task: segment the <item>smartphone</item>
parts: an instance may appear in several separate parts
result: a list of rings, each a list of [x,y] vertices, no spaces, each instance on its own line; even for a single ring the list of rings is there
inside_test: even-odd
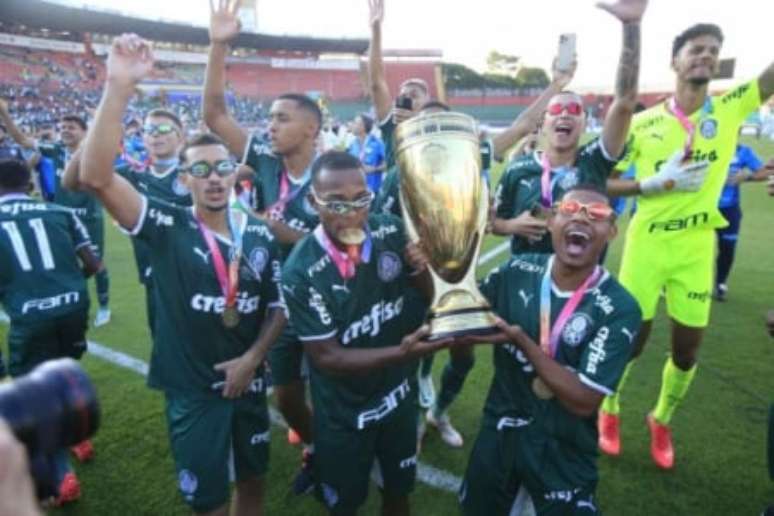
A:
[[[411,110],[413,109],[413,102],[411,98],[407,96],[401,95],[396,98],[396,107],[400,109]]]
[[[575,60],[576,50],[576,34],[571,33],[560,34],[559,42],[559,46],[557,58],[557,69],[561,71],[567,71],[571,69],[573,61]]]

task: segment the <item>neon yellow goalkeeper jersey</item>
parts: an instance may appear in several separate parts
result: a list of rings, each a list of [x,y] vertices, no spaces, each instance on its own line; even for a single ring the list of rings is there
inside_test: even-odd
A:
[[[709,161],[708,176],[698,192],[671,192],[648,197],[640,196],[637,200],[637,210],[629,229],[630,234],[636,233],[667,237],[686,230],[725,227],[727,223],[717,208],[720,194],[727,177],[727,171],[735,150],[740,125],[761,103],[757,79],[738,86],[721,96],[708,98],[703,107],[689,117],[695,126],[695,134],[690,156],[691,161]],[[626,154],[615,169],[626,172],[633,164],[635,171],[635,178],[640,181],[656,174],[660,167],[677,151],[686,145],[689,135],[664,102],[635,116],[630,131]]]

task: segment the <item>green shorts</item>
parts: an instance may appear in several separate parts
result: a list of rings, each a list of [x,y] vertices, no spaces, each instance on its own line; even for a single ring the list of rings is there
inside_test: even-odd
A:
[[[712,286],[715,266],[714,258],[715,234],[714,229],[677,232],[673,235],[656,237],[638,230],[627,234],[619,277],[620,283],[633,295],[640,305],[644,321],[652,320],[655,316],[657,305],[663,289],[666,293],[667,311],[670,317],[685,326],[702,328],[707,326],[710,314]]]
[[[287,385],[301,380],[305,376],[303,372],[305,368],[304,363],[304,356],[303,345],[298,339],[295,331],[288,323],[279,338],[270,349],[268,358],[272,376],[272,385],[279,386]]]
[[[545,440],[542,444],[533,442],[522,430],[532,424],[527,420],[516,418],[503,418],[496,425],[484,423],[472,450],[459,496],[463,514],[467,516],[506,516],[510,514],[521,486],[530,494],[538,516],[591,515],[601,514],[594,501],[596,482],[583,479],[586,475],[572,475],[572,457],[556,452],[564,448],[561,444]]]
[[[367,498],[370,474],[375,463],[379,483],[386,498],[406,497],[413,489],[416,475],[417,405],[407,399],[390,417],[363,430],[358,430],[327,424],[316,417],[314,421],[315,448],[314,459],[314,474],[317,482],[316,493],[321,502],[325,504],[332,515],[343,514],[355,514]]]
[[[210,396],[190,396],[167,392],[165,396],[167,423],[180,491],[186,503],[196,512],[210,512],[229,502],[231,482],[264,476],[267,470],[269,457],[270,421],[264,392],[249,393],[238,399],[231,400]]]
[[[67,357],[79,359],[87,349],[86,334],[88,322],[88,307],[69,314],[53,318],[46,321],[26,324],[12,321],[8,335],[8,344],[9,348],[8,369],[9,374],[14,377],[26,374],[44,361]]]
[[[95,253],[97,258],[101,260],[104,258],[104,237],[105,233],[104,226],[104,218],[100,216],[87,219],[83,219],[83,222],[89,235],[92,245],[92,249]]]

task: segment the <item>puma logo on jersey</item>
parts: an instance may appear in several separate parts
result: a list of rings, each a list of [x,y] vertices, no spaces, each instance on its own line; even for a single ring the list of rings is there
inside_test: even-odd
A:
[[[527,309],[530,300],[535,296],[533,295],[529,295],[522,289],[519,290],[519,295],[523,301],[525,309],[526,307]]]
[[[626,328],[622,328],[621,331],[627,338],[630,344],[633,342],[634,338],[634,334]]]
[[[526,188],[531,188],[532,184],[532,180],[522,179],[518,183]]]
[[[258,433],[251,436],[250,445],[255,445],[263,443],[269,444],[270,440],[270,430],[262,433]]]
[[[199,248],[198,247],[194,247],[194,253],[201,257],[205,264],[209,264],[209,259],[210,251],[203,251]]]

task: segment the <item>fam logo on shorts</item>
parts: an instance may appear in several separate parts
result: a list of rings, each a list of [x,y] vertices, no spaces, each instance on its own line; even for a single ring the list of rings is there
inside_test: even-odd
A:
[[[398,255],[391,251],[387,251],[380,254],[377,265],[377,270],[379,278],[384,282],[389,282],[398,277],[402,269],[402,263]]]
[[[571,347],[576,347],[586,338],[592,326],[592,319],[587,315],[582,313],[578,313],[573,315],[562,330],[562,340]]]
[[[179,472],[178,478],[179,482],[179,488],[181,492],[187,500],[191,500],[198,487],[198,480],[195,474],[185,468]]]
[[[269,253],[265,247],[256,247],[250,253],[248,259],[248,263],[257,280],[259,279],[267,264],[269,259]]]
[[[702,121],[700,127],[700,132],[702,136],[706,139],[713,139],[717,135],[718,129],[718,123],[716,119],[709,118]]]

